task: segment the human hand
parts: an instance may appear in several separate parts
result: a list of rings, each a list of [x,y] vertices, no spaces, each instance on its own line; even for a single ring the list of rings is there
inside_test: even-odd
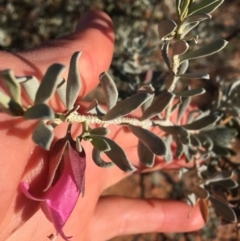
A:
[[[105,169],[97,167],[90,158],[92,147],[87,141],[84,146],[87,157],[86,181],[85,185],[86,189],[85,196],[80,198],[64,228],[64,234],[73,236],[72,240],[97,241],[106,240],[121,235],[145,232],[185,232],[199,229],[205,224],[198,204],[193,208],[182,202],[152,199],[130,199],[114,196],[101,197],[102,191],[130,175],[117,168]],[[0,240],[14,241],[19,240],[48,240],[47,236],[55,232],[54,228],[39,208],[39,202],[28,199],[18,190],[19,182],[27,180],[30,184],[30,188],[34,196],[42,197],[42,191],[46,185],[46,178],[48,169],[49,153],[34,144],[31,138],[32,131],[36,121],[24,121],[20,118],[13,118],[1,112],[0,137],[0,148],[1,152],[0,169],[0,211],[1,215],[0,226]],[[61,63],[68,66],[72,54],[77,51],[83,51],[79,63],[82,79],[84,84],[79,99],[87,94],[97,85],[99,74],[109,68],[113,52],[114,38],[112,22],[106,14],[94,11],[84,15],[77,27],[76,32],[56,40],[49,41],[38,48],[19,53],[12,54],[4,52],[0,52],[1,70],[12,68],[16,76],[33,75],[40,79],[51,64],[56,63]],[[136,152],[137,139],[123,128],[115,127],[111,129],[109,137],[114,139],[124,150],[134,165],[138,165],[138,160]],[[166,165],[162,159],[158,159],[153,169],[170,168],[175,168],[184,164],[183,160],[175,161],[171,164]],[[62,138],[66,131],[66,125],[62,124],[56,128],[54,132],[57,138]],[[62,107],[56,98],[50,103],[54,109],[61,111]],[[59,236],[57,240],[63,240]]]

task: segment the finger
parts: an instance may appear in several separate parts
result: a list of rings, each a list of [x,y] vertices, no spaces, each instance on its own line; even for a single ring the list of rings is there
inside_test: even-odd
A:
[[[101,73],[109,68],[111,62],[113,51],[114,42],[113,25],[111,20],[105,13],[98,11],[92,11],[83,15],[78,24],[75,32],[71,34],[64,36],[59,39],[49,41],[36,48],[18,53],[14,54],[15,53],[0,52],[0,57],[1,65],[0,70],[11,68],[13,69],[15,74],[19,76],[26,75],[34,75],[40,80],[49,66],[54,63],[60,63],[69,66],[70,59],[72,54],[77,51],[82,51],[79,63],[79,67],[83,84],[80,96],[81,97],[90,92],[99,82],[98,78]],[[64,77],[67,78],[67,69],[64,73]]]
[[[13,68],[16,75],[34,75],[38,77],[43,75],[49,65],[55,62],[59,62],[65,64],[69,64],[70,57],[75,51],[82,50],[83,52],[79,65],[82,69],[81,73],[84,83],[82,95],[86,93],[96,85],[98,80],[98,75],[110,65],[113,49],[113,32],[112,23],[110,19],[105,13],[94,11],[83,16],[75,32],[58,40],[50,41],[38,48],[16,54],[12,54],[4,52],[0,52],[1,69]],[[1,200],[0,211],[2,218],[0,221],[0,225],[5,228],[10,225],[15,229],[25,220],[29,218],[35,211],[38,203],[32,202],[32,207],[20,194],[16,197],[18,184],[22,178],[26,179],[33,184],[36,197],[38,196],[45,185],[45,180],[42,179],[46,177],[48,158],[49,154],[33,144],[31,137],[35,122],[29,121],[23,121],[18,118],[14,119],[2,112],[0,126],[0,147],[1,151],[0,172],[1,191],[0,189]],[[28,206],[28,210],[27,215],[21,215],[23,202]],[[18,216],[18,222],[12,222],[12,217]],[[29,174],[28,177],[24,177],[25,172]],[[12,207],[11,211],[8,210]]]
[[[100,241],[107,240],[117,236],[141,233],[156,232],[189,232],[202,228],[205,222],[200,210],[200,206],[198,204],[194,207],[192,207],[183,202],[167,200],[147,199],[135,199],[110,196],[100,198],[96,208],[92,224],[92,233],[93,237],[102,237],[97,240]]]

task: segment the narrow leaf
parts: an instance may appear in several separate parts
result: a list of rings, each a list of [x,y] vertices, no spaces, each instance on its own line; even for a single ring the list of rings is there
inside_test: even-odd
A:
[[[201,199],[205,199],[209,198],[209,194],[208,191],[203,188],[199,186],[195,185],[196,186],[193,186],[191,190],[197,197]]]
[[[225,40],[219,39],[221,40],[216,40],[211,43],[200,48],[191,52],[188,52],[180,56],[179,55],[180,61],[180,62],[184,62],[182,61],[198,58],[203,57],[214,54],[214,53],[218,52],[224,48],[227,44],[228,42]]]
[[[227,91],[227,95],[228,97],[231,96],[232,92],[234,91],[236,87],[240,85],[240,79],[237,80],[229,86],[228,90]]]
[[[163,91],[165,92],[160,93],[153,101],[151,105],[144,111],[142,116],[140,119],[141,121],[152,118],[153,117],[157,115],[166,109],[166,108],[173,99],[175,95],[172,93],[167,91]]]
[[[103,161],[103,160],[100,155],[102,153],[95,148],[93,148],[92,153],[92,158],[96,165],[103,168],[109,168],[114,166],[114,163],[112,162],[107,162]]]
[[[43,103],[38,103],[40,104],[35,104],[35,105],[27,109],[24,114],[24,118],[27,119],[36,119],[49,120],[53,120],[55,118],[55,114],[51,108],[45,104]]]
[[[147,93],[138,93],[136,94],[123,100],[118,102],[104,117],[103,115],[103,119],[104,121],[111,120],[124,116],[131,113],[138,108],[151,97],[151,95]]]
[[[193,23],[198,22],[199,22],[203,21],[207,19],[211,19],[211,15],[204,13],[200,13],[198,14],[194,14],[185,19],[183,23],[182,22],[182,26]]]
[[[21,105],[13,100],[11,100],[9,96],[5,95],[4,93],[0,91],[0,111],[15,116],[22,116],[24,114],[24,110]]]
[[[21,85],[31,101],[32,101],[33,104],[34,102],[37,91],[39,87],[39,81],[34,76],[30,76],[30,77],[26,79],[26,81],[21,82]]]
[[[75,52],[72,56],[71,58],[68,76],[67,78],[66,97],[66,106],[68,110],[70,110],[72,109],[77,98],[79,94],[81,87],[81,79],[79,71],[79,57],[80,57],[82,52]]]
[[[106,111],[99,105],[97,100],[95,99],[93,99],[90,104],[85,111],[87,113],[99,116],[102,116],[106,114]]]
[[[171,162],[173,159],[172,151],[171,147],[172,143],[172,135],[168,135],[165,141],[166,149],[166,153],[164,157],[165,157],[166,161],[167,162]]]
[[[1,75],[4,82],[10,94],[10,95],[14,101],[21,105],[21,90],[20,85],[14,75],[13,70],[9,69],[1,72]]]
[[[102,137],[108,144],[110,146],[111,150],[104,153],[122,170],[128,172],[132,172],[136,170],[136,168],[131,164],[122,148],[113,141],[110,139],[106,137]]]
[[[142,110],[145,111],[151,104],[154,98],[154,96],[155,90],[151,84],[145,84],[141,85],[137,90],[137,93],[141,93],[142,92],[146,93],[151,94],[151,98],[148,99],[142,106]]]
[[[144,166],[148,167],[152,167],[154,164],[155,156],[139,139],[138,143],[138,147],[137,152],[138,150],[138,156],[140,161]]]
[[[135,136],[137,136],[150,151],[157,155],[164,156],[166,153],[166,146],[163,140],[155,134],[148,130],[137,126],[131,125],[129,123],[128,127]]]
[[[118,99],[118,91],[115,83],[111,77],[107,72],[103,72],[100,76],[100,82],[102,87],[105,94],[107,106],[108,106],[108,110],[112,109],[116,104]]]
[[[214,208],[219,215],[225,220],[229,222],[236,222],[237,220],[237,219],[236,215],[234,211],[230,206],[223,202],[219,199],[215,198],[214,196],[210,195],[209,200],[211,201]]]
[[[181,119],[183,116],[185,112],[189,106],[191,101],[191,98],[187,97],[182,97],[181,99],[181,103],[178,110],[177,123],[180,124]]]
[[[189,61],[183,61],[178,70],[178,75],[176,76],[179,76],[185,74],[185,73],[187,70],[189,65]]]
[[[59,98],[65,107],[67,106],[66,101],[66,92],[67,84],[64,78],[61,78],[63,79],[59,82],[61,83],[58,83],[57,87],[56,92]]]
[[[194,23],[192,23],[184,26],[184,29],[182,30],[181,39],[183,39],[187,40],[189,38],[187,37],[185,38],[186,35],[194,28],[200,23],[198,22]],[[195,37],[196,39],[199,37]],[[191,38],[192,40],[192,35]]]
[[[176,96],[186,97],[190,97],[200,95],[206,92],[205,89],[201,88],[197,88],[195,89],[187,90],[175,93]]]
[[[92,129],[89,131],[90,135],[104,136],[109,134],[110,130],[104,127],[100,127]]]
[[[50,127],[46,125],[43,121],[40,121],[35,128],[33,132],[32,138],[34,142],[40,146],[44,149],[46,150],[50,150],[50,147],[54,137],[54,135]]]
[[[173,45],[172,54],[173,56],[177,55],[181,55],[185,53],[189,48],[189,46],[187,42],[183,40],[179,40],[175,41]]]
[[[65,66],[61,64],[53,64],[48,68],[46,73],[43,78],[41,82],[35,97],[35,104],[42,103],[47,103],[50,98],[51,98],[55,91],[58,83],[64,70]]]
[[[196,4],[192,6],[189,10],[189,15],[195,14],[204,13],[210,14],[211,13],[221,5],[224,1],[225,0],[213,0],[211,1],[207,0],[203,0],[198,4]]]
[[[167,19],[162,21],[161,21],[158,26],[159,38],[162,39],[166,38],[168,36],[177,28],[177,24],[173,21],[169,19]]]
[[[188,130],[198,130],[214,125],[220,118],[220,116],[218,115],[213,115],[215,114],[207,116],[206,116],[189,124],[188,124],[181,126]]]
[[[160,124],[156,125],[162,130],[166,132],[167,133],[172,134],[174,136],[180,137],[179,138],[183,144],[188,145],[189,143],[189,135],[186,129],[185,129],[181,126],[167,126],[159,125]]]
[[[204,73],[187,73],[185,74],[178,74],[177,77],[185,78],[198,79],[209,79],[210,77],[208,74]]]
[[[110,148],[109,144],[106,142],[107,141],[101,138],[102,137],[90,136],[92,140],[91,141],[91,142],[95,149],[96,149],[101,152],[106,152],[112,149]]]

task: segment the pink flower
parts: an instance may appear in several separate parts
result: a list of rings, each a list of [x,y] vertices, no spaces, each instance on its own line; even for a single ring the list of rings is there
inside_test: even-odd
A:
[[[68,219],[74,208],[77,202],[80,192],[84,193],[84,186],[86,163],[86,157],[83,149],[79,153],[76,148],[76,143],[68,133],[65,138],[59,139],[53,146],[50,151],[49,175],[47,188],[45,188],[46,194],[41,198],[37,198],[32,196],[29,191],[29,187],[28,183],[24,182],[20,183],[20,187],[23,193],[29,198],[33,200],[42,202],[41,205],[42,210],[46,216],[53,224],[56,230],[61,236],[64,240],[69,240],[70,237],[65,236],[62,229]]]

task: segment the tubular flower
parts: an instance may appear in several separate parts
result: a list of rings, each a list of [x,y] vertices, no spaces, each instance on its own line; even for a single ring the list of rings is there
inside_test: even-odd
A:
[[[24,182],[20,183],[20,187],[23,193],[29,198],[33,200],[41,202],[41,208],[44,213],[48,219],[52,222],[57,232],[63,239],[68,240],[72,237],[65,236],[62,229],[68,219],[74,208],[77,202],[80,193],[84,193],[85,170],[86,168],[86,157],[83,148],[79,153],[76,148],[76,143],[68,133],[64,138],[58,140],[53,146],[50,151],[49,175],[48,180],[47,186],[44,190],[46,194],[41,198],[37,198],[32,196],[29,191],[29,187],[28,183]]]

